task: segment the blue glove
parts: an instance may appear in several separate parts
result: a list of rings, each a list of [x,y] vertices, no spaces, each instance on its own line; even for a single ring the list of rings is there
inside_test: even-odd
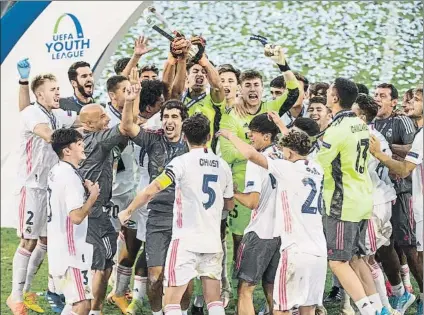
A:
[[[31,66],[28,60],[28,58],[27,58],[20,60],[17,64],[17,68],[21,79],[28,79],[29,77]]]

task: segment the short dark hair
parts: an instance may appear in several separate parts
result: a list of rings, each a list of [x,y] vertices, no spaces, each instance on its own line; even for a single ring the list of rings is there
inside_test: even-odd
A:
[[[51,145],[54,151],[58,156],[61,160],[63,157],[63,149],[67,148],[70,144],[75,143],[83,139],[82,134],[75,129],[71,128],[60,128],[62,129],[55,130],[52,135],[51,140]]]
[[[326,98],[324,97],[318,96],[314,96],[316,97],[312,97],[309,101],[309,104],[317,103],[324,104],[322,105],[326,106]]]
[[[356,83],[356,84],[358,88],[358,93],[366,94],[367,95],[369,94],[369,90],[365,85],[360,83]]]
[[[313,143],[307,133],[300,131],[294,130],[290,130],[288,134],[284,136],[280,136],[278,140],[278,144],[281,146],[288,148],[294,151],[303,156],[307,156],[309,153],[312,147]]]
[[[124,76],[120,75],[114,75],[109,78],[106,83],[107,87],[107,92],[115,92],[117,88],[118,84],[124,81],[128,81],[128,78]]]
[[[181,101],[174,99],[173,99],[166,101],[162,106],[160,112],[161,121],[163,119],[163,115],[165,110],[177,109],[180,111],[180,115],[182,119],[182,121],[185,121],[188,117],[188,111],[187,109]]]
[[[70,66],[68,70],[68,77],[69,81],[76,81],[77,79],[77,70],[78,68],[87,67],[91,68],[90,64],[84,61],[77,61]]]
[[[153,106],[163,94],[165,90],[165,85],[162,81],[158,80],[146,80],[141,82],[140,100],[139,105],[139,109],[140,113],[144,112],[146,110],[147,106]]]
[[[392,101],[394,99],[398,99],[399,97],[398,91],[394,85],[389,83],[382,83],[377,86],[377,88],[386,88],[391,90],[391,93],[390,93]]]
[[[159,75],[159,69],[153,64],[149,65],[146,65],[142,67],[141,66],[140,72],[139,70],[140,75],[144,72],[148,71],[152,71],[153,72],[157,75]]]
[[[254,70],[250,69],[252,70],[247,70],[241,73],[240,78],[240,82],[243,83],[244,81],[253,79],[258,78],[262,81],[261,82],[263,81],[262,75],[258,71]]]
[[[117,75],[121,75],[121,74],[128,64],[131,59],[132,58],[126,57],[119,59],[116,63],[114,67],[114,70]]]
[[[206,116],[201,113],[197,113],[192,116],[184,120],[182,127],[182,130],[190,145],[201,145],[206,144],[208,136],[210,133],[210,121]]]
[[[302,117],[300,117],[294,120],[293,126],[294,126],[305,132],[310,136],[315,136],[320,133],[320,128],[317,122],[310,118]]]
[[[335,80],[334,84],[334,88],[336,89],[339,100],[340,107],[344,109],[350,109],[355,101],[358,95],[358,89],[356,84],[351,80],[344,78],[340,78],[340,77]]]
[[[323,90],[324,90],[324,96],[326,95],[325,92],[326,93],[330,85],[328,83],[324,82],[317,82],[310,85],[310,94],[312,94],[317,95],[318,91]]]
[[[376,117],[379,107],[375,100],[370,96],[366,94],[362,93],[359,93],[357,98],[355,102],[366,117],[366,122],[369,123]]]
[[[405,95],[407,99],[410,100],[414,97],[414,88],[411,88],[407,90],[404,94],[404,97]]]
[[[284,78],[285,77],[281,75],[274,78],[270,83],[270,87],[278,88],[282,89],[286,88],[286,83]]]
[[[240,74],[241,74],[240,70],[236,69],[230,64],[223,64],[218,67],[218,72],[220,76],[222,73],[226,73],[229,72],[234,73],[235,76],[238,84],[240,84]]]
[[[304,86],[304,91],[305,93],[308,89],[309,85],[309,80],[304,76],[298,72],[293,72],[293,73],[298,81],[299,81],[303,82]]]
[[[251,131],[255,131],[264,134],[270,133],[271,135],[271,139],[272,143],[275,140],[276,136],[280,131],[276,124],[271,120],[269,119],[267,114],[265,113],[255,116],[249,124],[249,128]]]

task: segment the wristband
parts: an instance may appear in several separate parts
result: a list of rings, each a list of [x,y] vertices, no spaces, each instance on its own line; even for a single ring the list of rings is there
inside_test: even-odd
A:
[[[19,80],[19,84],[22,85],[29,85],[29,82],[27,81],[23,81]]]
[[[285,65],[283,65],[277,64],[277,65],[279,68],[281,72],[285,72],[289,70],[291,70],[287,62],[286,60]]]

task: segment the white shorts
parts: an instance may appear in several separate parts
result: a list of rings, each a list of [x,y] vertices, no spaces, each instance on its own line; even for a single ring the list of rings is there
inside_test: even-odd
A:
[[[77,303],[81,301],[93,299],[92,284],[92,279],[93,275],[91,270],[86,270],[82,271],[73,267],[69,267],[66,271],[65,276],[53,276],[54,285],[58,290],[64,294],[66,300],[66,304],[71,304]]]
[[[382,246],[388,246],[390,243],[390,237],[392,233],[392,226],[390,221],[392,212],[392,202],[387,203],[378,205],[374,205],[371,219],[368,222],[365,241],[366,255],[371,255],[375,254],[378,249]]]
[[[128,192],[121,195],[113,196],[112,197],[111,201],[113,205],[109,211],[109,216],[112,224],[116,232],[119,232],[121,229],[121,225],[118,216],[119,212],[126,209],[131,202],[132,202],[135,197],[135,192],[132,190]],[[140,214],[135,211],[134,212],[128,223],[126,227],[130,229],[137,229],[137,222]]]
[[[148,216],[148,210],[146,206],[142,208],[137,210],[138,214],[137,223],[137,231],[136,238],[141,241],[144,242],[146,241],[146,227]]]
[[[417,251],[423,252],[423,244],[424,240],[423,239],[423,221],[418,221],[420,222],[416,222],[416,241]]]
[[[303,306],[312,306],[316,305],[321,306],[324,292],[327,268],[327,257],[320,257],[304,253],[298,251],[296,246],[292,246],[282,251],[274,283],[273,299],[274,301],[274,310],[286,311]]]
[[[221,280],[223,252],[215,253],[199,253],[186,250],[183,248],[183,244],[180,240],[176,239],[171,241],[167,254],[164,272],[164,281],[163,283],[164,287],[168,287],[181,286],[189,283],[192,278],[199,277],[207,277],[212,279]]]
[[[47,190],[44,189],[24,187],[15,195],[15,203],[18,214],[17,234],[19,238],[28,239],[36,239],[47,236]]]

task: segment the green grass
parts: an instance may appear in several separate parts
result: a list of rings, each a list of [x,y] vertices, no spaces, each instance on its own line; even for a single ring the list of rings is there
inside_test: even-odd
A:
[[[6,300],[11,291],[12,269],[12,260],[19,240],[14,229],[2,228],[1,231],[1,302],[0,315],[12,315],[6,304]],[[48,275],[47,270],[47,260],[45,260],[35,278],[32,287],[32,291],[39,292],[45,291],[47,287],[47,279]],[[260,287],[258,286],[255,291],[254,296],[255,308],[258,313],[264,301],[264,297]],[[117,315],[121,313],[113,306],[105,304],[104,315]],[[44,298],[40,296],[39,300],[40,304],[46,311],[44,314],[49,315],[53,315],[48,304]],[[329,315],[334,315],[338,314],[339,306],[338,304],[334,304],[326,306]],[[331,289],[331,274],[328,270],[327,276],[326,289],[326,294]],[[226,314],[234,314],[234,302],[232,301],[226,311]],[[416,307],[415,305],[409,309],[406,315],[411,315],[416,313]],[[232,257],[232,247],[230,243],[228,247],[229,250],[228,257]],[[413,283],[415,293],[420,292],[414,280]],[[144,309],[144,314],[150,314],[150,308],[146,307]],[[29,312],[29,314],[37,314],[33,312]]]

